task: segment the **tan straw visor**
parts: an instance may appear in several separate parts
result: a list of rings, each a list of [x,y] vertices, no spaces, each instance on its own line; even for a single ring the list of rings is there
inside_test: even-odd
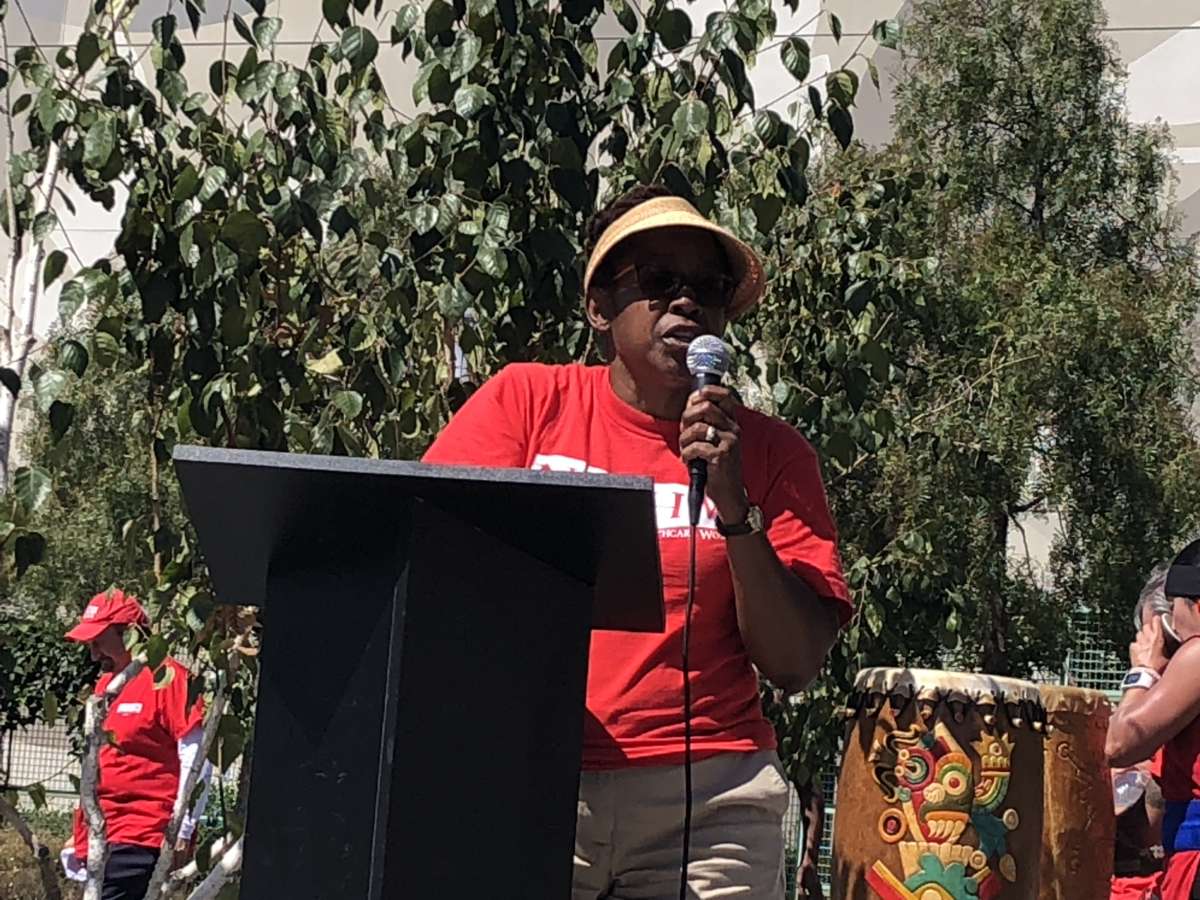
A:
[[[584,281],[584,295],[588,291],[593,275],[609,252],[623,240],[633,235],[655,229],[673,227],[693,227],[713,233],[721,241],[737,284],[728,312],[729,319],[735,319],[760,300],[765,290],[765,280],[762,265],[754,251],[730,232],[705,218],[686,200],[679,197],[672,196],[654,198],[641,203],[620,217],[603,232],[587,263]]]

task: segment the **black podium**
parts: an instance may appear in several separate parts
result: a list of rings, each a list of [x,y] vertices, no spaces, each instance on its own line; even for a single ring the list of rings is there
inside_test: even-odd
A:
[[[187,505],[220,602],[263,607],[264,633],[241,893],[243,900],[474,898],[569,899],[590,628],[661,631],[663,619],[652,485],[642,478],[432,467],[411,463],[181,447],[173,455]]]

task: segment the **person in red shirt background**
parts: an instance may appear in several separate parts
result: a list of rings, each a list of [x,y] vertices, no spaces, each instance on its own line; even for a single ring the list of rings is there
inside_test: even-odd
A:
[[[1106,753],[1110,767],[1130,767],[1150,758],[1162,747],[1160,784],[1165,805],[1161,835],[1166,860],[1158,894],[1164,900],[1189,900],[1200,896],[1200,642],[1193,639],[1200,636],[1200,540],[1186,546],[1169,566],[1163,592],[1173,607],[1167,624],[1179,644],[1171,653],[1163,618],[1152,615],[1130,648],[1131,668],[1123,683],[1123,697],[1111,720],[1106,741]]]
[[[703,459],[708,469],[707,497],[698,532],[696,593],[689,630],[694,813],[687,875],[689,895],[698,900],[739,894],[762,900],[782,900],[784,888],[783,818],[791,791],[775,751],[775,733],[761,710],[756,669],[782,689],[797,691],[814,678],[851,610],[816,453],[800,434],[780,420],[743,408],[728,387],[711,386],[693,394],[686,349],[697,335],[717,334],[760,299],[765,287],[761,264],[748,246],[701,216],[689,203],[658,186],[641,186],[612,203],[590,223],[584,287],[587,317],[613,358],[608,366],[515,364],[485,383],[454,416],[423,458],[427,463],[645,475],[654,479],[666,629],[662,634],[595,632],[592,636],[572,900],[664,900],[678,896],[683,830],[685,736],[681,655],[688,584],[688,460]]]
[[[171,657],[162,663],[175,671],[170,683],[155,689],[153,673],[145,667],[125,685],[110,706],[105,726],[114,739],[100,749],[98,796],[106,820],[109,851],[101,900],[143,900],[181,787],[182,774],[188,771],[201,747],[203,704],[188,705],[188,670]],[[149,620],[137,599],[115,588],[93,597],[67,639],[85,644],[102,673],[93,693],[100,695],[133,658],[124,643],[127,628],[147,626]],[[69,877],[82,881],[87,857],[87,825],[81,809],[76,811],[74,842],[63,851],[63,863]],[[190,857],[194,846],[196,821],[202,816],[205,798],[202,794],[193,810],[183,818],[175,849],[177,865]],[[207,762],[200,776],[207,783]]]

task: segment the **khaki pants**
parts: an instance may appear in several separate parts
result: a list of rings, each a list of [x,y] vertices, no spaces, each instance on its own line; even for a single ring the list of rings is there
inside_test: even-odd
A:
[[[684,805],[684,771],[680,765],[582,773],[579,795],[572,900],[678,900]],[[782,900],[784,893],[784,845],[782,824],[791,790],[774,751],[723,754],[693,764],[693,808],[688,885],[689,900],[711,900],[736,897],[742,900]]]

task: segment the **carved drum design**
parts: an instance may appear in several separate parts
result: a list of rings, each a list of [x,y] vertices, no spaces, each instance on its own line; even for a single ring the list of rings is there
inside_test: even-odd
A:
[[[998,677],[915,669],[868,669],[859,673],[847,712],[848,724],[838,791],[834,838],[833,898],[851,900],[1033,900],[1037,897],[1043,810],[1042,801],[1045,715],[1038,690],[1032,683]]]
[[[1104,746],[1111,708],[1104,693],[1079,688],[1045,685],[1039,687],[1048,722],[1048,738],[1045,744],[1045,776],[1043,841],[1039,898],[1043,900],[1074,900],[1085,897],[1108,897],[1110,886],[1115,820],[1110,774],[1105,762]]]

